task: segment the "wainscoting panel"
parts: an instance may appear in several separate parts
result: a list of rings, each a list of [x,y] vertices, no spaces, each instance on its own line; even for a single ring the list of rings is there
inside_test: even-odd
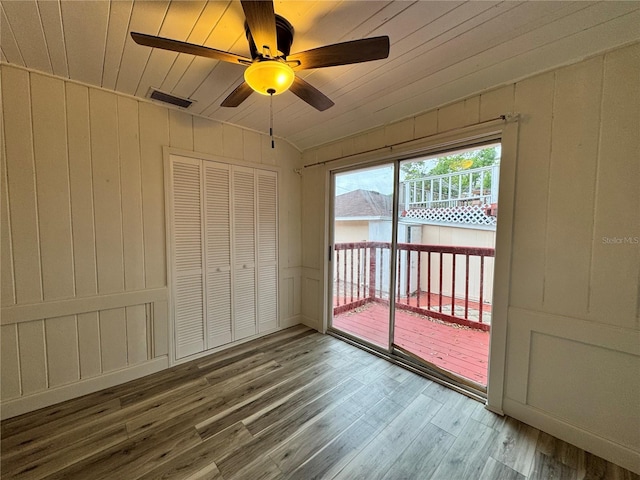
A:
[[[86,393],[88,380],[102,388],[108,380],[99,380],[109,373],[112,380],[124,376],[136,378],[125,372],[133,368],[138,369],[151,362],[154,356],[161,356],[165,353],[154,352],[152,325],[159,329],[164,322],[154,322],[154,314],[166,319],[166,289],[155,289],[105,296],[98,296],[8,307],[3,309],[2,328],[2,418],[27,411],[26,406],[34,404],[40,406],[73,397],[80,391]],[[61,313],[59,317],[37,318],[44,311]],[[166,358],[159,363],[166,364]]]
[[[640,398],[640,389],[636,378],[640,370],[640,333],[635,330],[611,326],[564,316],[553,315],[516,308],[509,308],[509,346],[507,356],[507,373],[505,413],[522,418],[534,425],[590,451],[607,452],[618,463],[633,470],[640,468],[640,419],[637,414]]]
[[[279,307],[279,313],[280,317],[279,322],[280,328],[286,328],[300,323],[301,311],[302,269],[299,267],[293,267],[289,268],[280,268],[279,279],[280,284],[279,289],[280,300]]]

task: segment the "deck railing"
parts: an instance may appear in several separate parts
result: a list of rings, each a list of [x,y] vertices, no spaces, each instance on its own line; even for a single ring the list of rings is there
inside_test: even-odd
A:
[[[458,324],[489,330],[490,292],[492,280],[494,249],[488,248],[399,243],[397,257],[395,303],[396,307]],[[389,303],[390,242],[355,242],[334,244],[334,314],[352,310],[372,301],[384,303]]]
[[[482,205],[498,203],[499,164],[417,179],[402,181],[404,192],[404,210],[409,210],[413,208],[443,208],[470,205],[476,203]]]

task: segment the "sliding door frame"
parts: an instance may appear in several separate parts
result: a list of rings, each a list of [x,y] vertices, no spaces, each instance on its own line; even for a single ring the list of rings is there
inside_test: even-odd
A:
[[[502,409],[504,393],[510,273],[511,269],[511,246],[513,234],[513,215],[515,199],[515,186],[518,134],[518,114],[508,114],[479,124],[436,134],[423,138],[343,158],[332,159],[313,165],[324,167],[326,176],[326,221],[325,252],[332,252],[334,237],[333,225],[335,189],[333,178],[334,174],[387,164],[394,163],[394,209],[392,249],[392,266],[396,261],[399,166],[401,161],[423,156],[443,154],[452,150],[474,147],[499,142],[502,148],[499,180],[500,210],[496,231],[492,326],[490,338],[489,369],[486,393],[415,363],[410,358],[393,349],[393,320],[390,324],[388,349],[384,349],[355,337],[332,328],[331,323],[333,315],[333,255],[325,257],[324,267],[325,283],[325,313],[323,317],[323,330],[395,363],[401,364],[414,371],[472,397],[484,402],[487,409],[502,415]],[[390,297],[390,312],[395,313],[395,279]],[[391,278],[396,276],[392,271]]]
[[[398,162],[394,160],[371,161],[365,165],[358,165],[335,169],[328,171],[329,185],[329,215],[327,257],[329,276],[327,285],[328,307],[328,316],[325,330],[330,333],[347,338],[352,342],[360,342],[369,348],[375,350],[383,350],[388,354],[392,354],[393,344],[393,327],[395,312],[395,276],[393,266],[396,262],[397,222],[393,220],[398,213],[397,190],[396,186],[399,178]],[[392,165],[394,169],[393,190],[392,231],[390,259],[389,312],[389,336],[386,348],[382,348],[365,339],[334,328],[332,324],[333,316],[333,285],[334,279],[333,274],[334,268],[335,220],[335,176],[341,174],[350,172],[354,173],[359,170],[385,166]]]

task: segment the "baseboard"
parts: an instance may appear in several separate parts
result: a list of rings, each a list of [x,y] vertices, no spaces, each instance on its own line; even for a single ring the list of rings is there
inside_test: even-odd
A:
[[[319,328],[319,321],[312,319],[311,318],[301,314],[300,319],[300,323],[301,323],[320,332],[321,332],[321,328]]]
[[[640,475],[640,452],[570,424],[543,411],[508,398],[504,398],[503,407],[505,414],[510,416],[574,445],[582,449],[605,459],[635,473]]]
[[[280,324],[280,328],[282,329],[291,327],[299,324],[302,323],[300,315],[296,315],[285,319],[281,319]]]
[[[76,382],[29,395],[16,398],[0,403],[0,419],[6,419],[45,407],[130,381],[168,368],[168,356],[163,356],[140,364]]]
[[[506,414],[505,413],[502,409],[494,407],[487,403],[484,408],[487,410],[500,416],[504,416]]]

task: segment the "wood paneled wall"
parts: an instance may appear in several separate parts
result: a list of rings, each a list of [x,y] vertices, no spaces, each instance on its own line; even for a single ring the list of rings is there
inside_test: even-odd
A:
[[[520,114],[517,152],[508,318],[493,321],[507,323],[508,332],[503,411],[631,469],[640,472],[640,419],[636,413],[640,407],[640,195],[640,44],[635,44],[569,66],[529,78],[397,123],[304,152],[303,164],[332,159],[478,123],[512,111]],[[303,196],[303,295],[305,323],[321,328],[324,295],[322,275],[323,268],[326,170],[318,167],[305,169]]]
[[[300,208],[301,180],[292,170],[300,165],[300,153],[282,140],[273,151],[266,136],[229,125],[225,125],[140,100],[2,64],[2,106],[4,137],[1,170],[1,226],[2,386],[3,416],[22,410],[12,407],[33,397],[33,406],[65,398],[65,393],[47,397],[47,392],[65,389],[67,396],[114,382],[166,366],[168,344],[163,155],[164,146],[222,156],[237,160],[281,166],[280,237],[281,327],[297,323],[300,312],[301,218]]]

